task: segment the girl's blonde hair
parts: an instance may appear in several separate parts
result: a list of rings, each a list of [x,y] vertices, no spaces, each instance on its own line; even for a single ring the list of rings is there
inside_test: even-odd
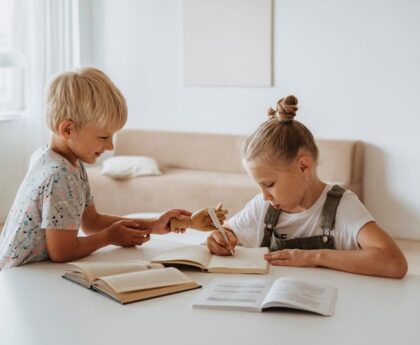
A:
[[[107,76],[101,71],[92,67],[85,67],[74,71],[66,72],[58,75],[51,82],[48,89],[46,116],[49,128],[55,133],[57,133],[59,124],[64,120],[71,120],[75,124],[76,131],[90,124],[95,123],[101,128],[111,127],[113,129],[117,130],[123,127],[127,120],[127,107],[125,99],[121,92]]]
[[[315,162],[318,160],[318,149],[315,143],[314,137],[307,127],[293,119],[296,115],[298,100],[295,96],[291,95],[278,100],[276,109],[269,108],[268,113],[269,119],[262,124],[257,130],[246,139],[242,147],[242,156],[245,161],[269,164],[274,167],[286,165],[291,162],[297,157],[299,150],[303,149],[312,156]]]

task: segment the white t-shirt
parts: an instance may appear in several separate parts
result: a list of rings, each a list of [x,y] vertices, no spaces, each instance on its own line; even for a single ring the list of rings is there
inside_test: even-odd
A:
[[[351,190],[346,190],[343,195],[337,209],[334,229],[331,233],[335,239],[336,249],[343,250],[351,250],[360,248],[357,241],[357,237],[358,233],[363,226],[369,222],[374,221],[371,215],[355,194]],[[246,204],[244,208],[227,221],[227,225],[233,230],[241,244],[247,247],[259,247],[263,239],[265,226],[264,219],[270,202],[263,200],[262,194],[258,194]],[[274,230],[278,237],[284,239],[300,238],[324,234],[320,226],[321,220],[322,209],[326,199],[327,193],[334,185],[327,185],[318,199],[310,208],[298,213],[291,213],[281,212],[278,222]]]

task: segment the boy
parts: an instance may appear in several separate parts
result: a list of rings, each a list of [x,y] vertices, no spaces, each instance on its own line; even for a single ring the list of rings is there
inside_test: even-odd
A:
[[[31,158],[29,169],[20,187],[0,237],[0,270],[28,263],[50,259],[55,262],[64,262],[79,259],[106,245],[133,246],[142,244],[150,239],[150,233],[166,233],[170,231],[169,222],[171,218],[181,219],[192,214],[184,210],[169,210],[156,219],[125,219],[115,216],[101,214],[96,211],[83,162],[91,164],[105,151],[113,149],[113,134],[123,127],[127,119],[127,109],[125,99],[119,90],[104,73],[94,68],[83,68],[77,71],[64,73],[56,77],[49,86],[47,105],[47,123],[52,133],[49,145],[36,151]],[[80,225],[88,236],[77,237]]]

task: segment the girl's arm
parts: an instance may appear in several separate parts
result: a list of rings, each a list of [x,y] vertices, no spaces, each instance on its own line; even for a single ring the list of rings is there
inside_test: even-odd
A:
[[[394,278],[403,278],[407,272],[408,267],[406,259],[404,255],[395,243],[386,232],[379,227],[376,222],[369,222],[362,227],[357,236],[357,240],[361,248],[360,250],[331,250],[327,249],[315,250],[301,250],[297,249],[289,250],[285,250],[269,253],[264,257],[274,265],[285,266],[320,266],[353,273]]]
[[[222,225],[226,231],[227,239],[228,237],[229,245],[225,240],[221,233],[217,230],[212,232],[207,239],[207,246],[210,252],[217,255],[224,256],[228,256],[232,255],[230,249],[234,249],[238,243],[238,239],[231,228],[226,224]]]

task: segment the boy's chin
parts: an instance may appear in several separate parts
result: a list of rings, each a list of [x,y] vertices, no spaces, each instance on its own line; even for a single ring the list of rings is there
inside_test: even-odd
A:
[[[97,158],[98,157],[94,157],[90,158],[80,158],[81,161],[87,164],[94,164],[96,162]]]

